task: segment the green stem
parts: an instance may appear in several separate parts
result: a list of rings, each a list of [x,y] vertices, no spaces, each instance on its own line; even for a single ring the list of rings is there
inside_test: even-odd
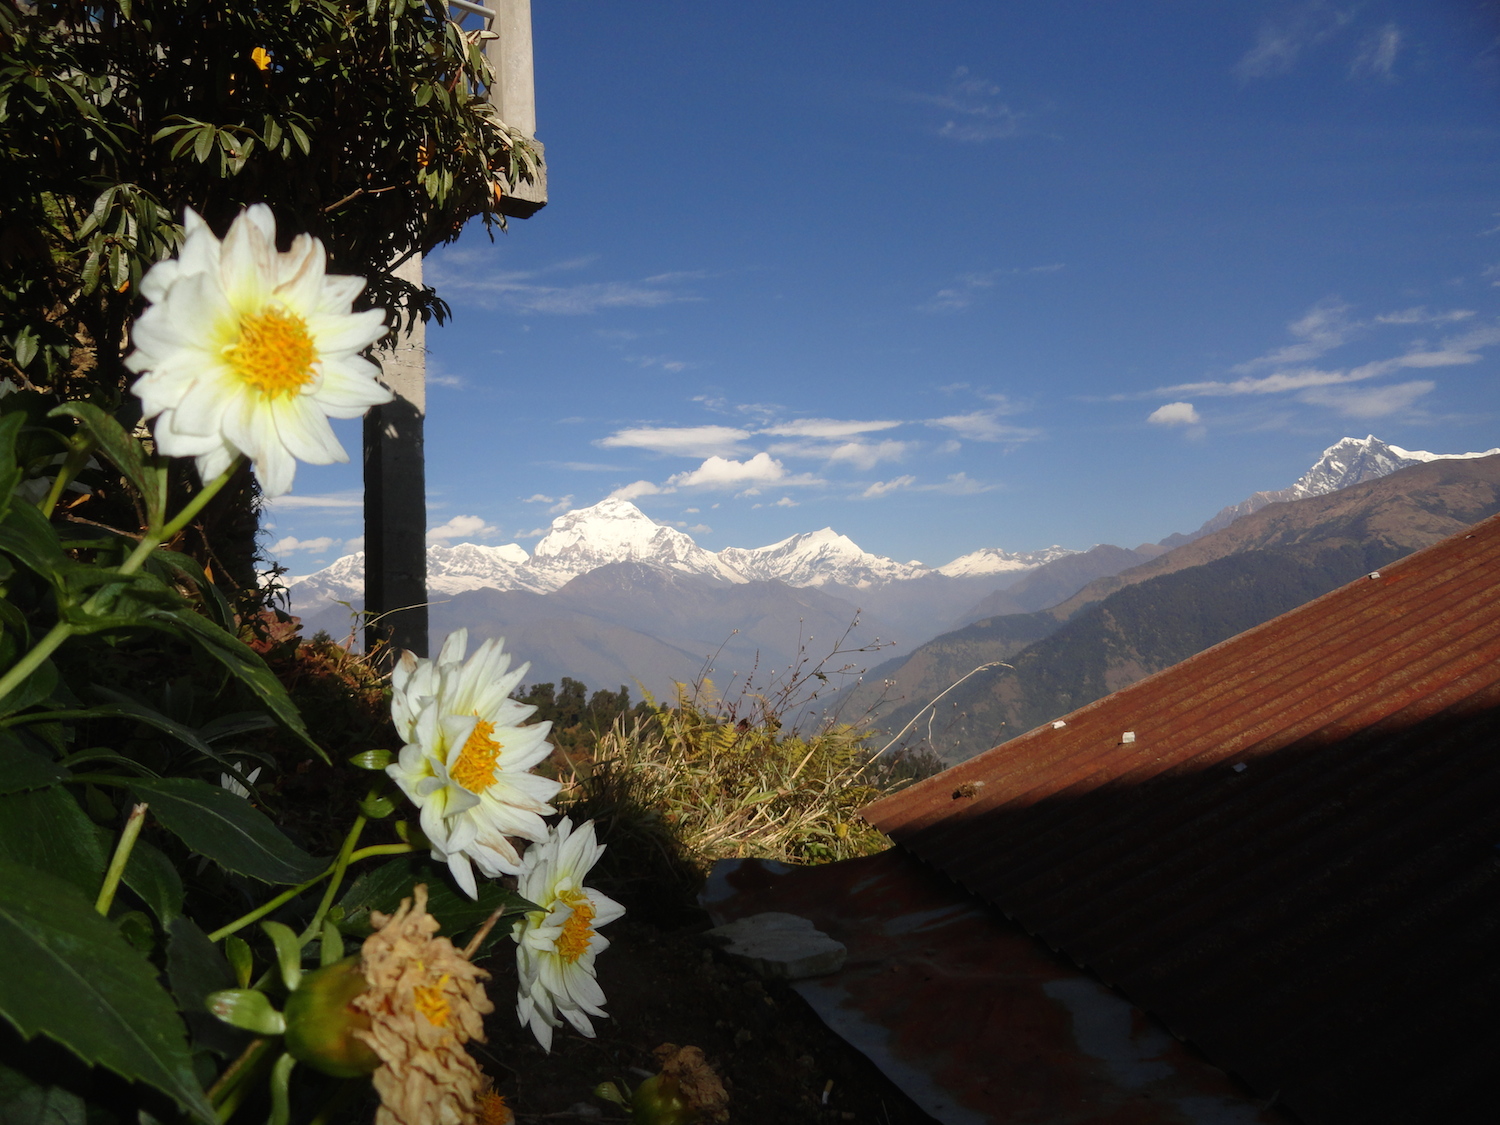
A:
[[[0,678],[0,699],[4,699],[40,666],[61,644],[75,633],[74,626],[60,620],[40,641]]]
[[[243,460],[240,456],[226,471],[205,486],[184,508],[177,517],[161,529],[147,534],[121,566],[118,572],[125,575],[134,574],[154,550],[184,527],[228,482]],[[29,676],[51,653],[76,632],[75,626],[60,620],[36,645],[0,678],[0,699],[4,698]],[[95,593],[83,607],[90,610],[102,594],[102,590]]]
[[[350,864],[368,858],[381,855],[407,854],[416,850],[411,844],[400,844],[376,845],[357,850],[350,855]]]
[[[67,486],[86,465],[97,442],[91,436],[83,436],[69,443],[69,452],[40,508],[41,513],[45,518],[50,519],[58,502]]]
[[[264,1065],[281,1043],[279,1037],[255,1039],[242,1054],[220,1077],[208,1091],[208,1095],[220,1122],[226,1122],[231,1119],[253,1086],[253,1080],[265,1071]]]
[[[96,912],[107,917],[130,855],[142,828],[148,804],[143,803],[134,805],[125,825],[105,876],[104,882],[95,905]]]
[[[221,928],[207,935],[209,940],[215,943],[260,919],[317,884],[331,873],[334,868],[331,867],[313,879],[288,889],[255,909]]]
[[[187,525],[228,482],[243,463],[244,457],[239,455],[223,473],[205,485],[171,521],[162,528],[148,533],[141,541],[119,569],[121,573],[130,574],[138,570],[145,560],[160,544],[169,540]]]
[[[322,922],[340,887],[349,864],[359,837],[368,820],[361,814],[355,820],[342,845],[334,864],[332,877],[316,912],[307,927],[299,937],[299,944],[305,945],[321,932]]]

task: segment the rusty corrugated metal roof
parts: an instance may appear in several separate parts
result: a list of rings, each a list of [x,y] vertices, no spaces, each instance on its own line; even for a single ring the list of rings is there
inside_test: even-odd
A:
[[[1066,716],[865,809],[866,818],[901,844],[1124,993],[1258,1091],[1312,1125],[1500,1121],[1500,746],[1500,517],[1495,517]]]

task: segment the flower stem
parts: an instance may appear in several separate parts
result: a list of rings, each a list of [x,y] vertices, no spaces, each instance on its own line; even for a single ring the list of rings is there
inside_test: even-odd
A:
[[[244,461],[243,456],[238,456],[225,471],[204,486],[184,507],[175,518],[160,529],[149,532],[121,566],[120,571],[126,574],[134,573],[155,548],[169,540],[185,527],[229,481]]]
[[[282,905],[306,891],[328,876],[333,871],[332,866],[313,879],[290,888],[267,902],[221,928],[207,935],[209,940],[215,943],[271,913]]]
[[[355,820],[341,847],[332,869],[332,877],[314,916],[299,938],[299,944],[305,945],[321,932],[322,923],[342,883],[344,875],[352,859],[355,847],[368,820],[361,814]]]
[[[148,805],[142,802],[133,806],[122,832],[105,877],[104,882],[95,905],[96,912],[107,917],[130,855],[142,828]]]
[[[350,864],[368,858],[381,855],[393,855],[410,853],[416,850],[411,844],[400,844],[376,845],[357,850],[350,855]]]
[[[40,506],[40,511],[44,518],[50,519],[56,506],[67,486],[87,463],[96,443],[92,436],[85,435],[70,441],[68,454],[51,486],[48,494]]]
[[[75,633],[74,626],[64,621],[58,621],[43,638],[0,678],[0,701],[5,698],[40,666],[61,644]]]

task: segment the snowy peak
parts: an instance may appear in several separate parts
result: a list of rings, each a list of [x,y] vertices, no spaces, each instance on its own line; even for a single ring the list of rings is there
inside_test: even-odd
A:
[[[1072,550],[1055,545],[1039,551],[1013,553],[997,548],[985,548],[960,557],[938,568],[938,573],[955,578],[974,578],[1028,571],[1066,556],[1078,553]]]
[[[930,569],[918,564],[905,564],[865,552],[847,537],[826,527],[817,531],[795,535],[777,543],[761,548],[725,548],[717,556],[728,566],[751,580],[778,580],[793,586],[820,586],[831,583],[857,589],[930,574]]]
[[[554,520],[550,531],[538,544],[528,566],[554,590],[580,574],[614,562],[645,562],[721,581],[740,583],[746,580],[679,530],[655,523],[630,502],[610,498],[591,507],[570,511]]]
[[[530,557],[520,545],[490,546],[462,543],[450,547],[437,545],[430,546],[427,552],[428,584],[430,592],[450,595],[479,588],[526,589],[542,593],[542,588],[528,568]]]
[[[1363,439],[1346,437],[1329,447],[1306,473],[1288,488],[1258,492],[1238,504],[1225,508],[1191,535],[1170,537],[1163,541],[1164,545],[1174,547],[1223,528],[1242,516],[1250,514],[1272,503],[1297,500],[1326,494],[1387,475],[1398,470],[1418,464],[1447,459],[1470,459],[1500,454],[1500,448],[1479,452],[1448,454],[1409,450],[1383,442],[1372,434]]]

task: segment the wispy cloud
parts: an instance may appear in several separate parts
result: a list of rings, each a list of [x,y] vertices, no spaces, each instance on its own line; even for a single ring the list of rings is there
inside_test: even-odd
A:
[[[1474,310],[1457,309],[1440,312],[1429,312],[1425,305],[1383,314],[1379,314],[1373,318],[1374,323],[1396,325],[1454,323],[1472,318],[1475,314]]]
[[[632,501],[645,496],[662,494],[662,488],[651,481],[642,479],[623,486],[610,493],[608,498],[617,500]]]
[[[807,474],[792,475],[787,473],[784,464],[763,451],[744,461],[716,456],[709,456],[697,469],[673,475],[666,483],[666,490],[689,489],[724,489],[756,488],[769,483],[784,486],[819,485],[826,482]]]
[[[900,421],[881,420],[875,421],[816,419],[793,419],[763,428],[758,432],[767,435],[835,439],[891,429],[901,425]]]
[[[1278,348],[1261,356],[1237,365],[1231,369],[1237,373],[1247,373],[1267,367],[1309,362],[1346,343],[1356,335],[1361,326],[1349,318],[1351,306],[1336,299],[1330,298],[1319,302],[1300,318],[1288,325],[1288,332],[1299,342]]]
[[[456,515],[444,523],[428,530],[425,537],[429,544],[444,543],[456,539],[493,538],[499,534],[499,528],[490,524],[481,517],[472,515]]]
[[[1364,419],[1382,417],[1409,409],[1418,399],[1432,391],[1437,385],[1431,381],[1422,380],[1379,387],[1326,387],[1309,389],[1298,396],[1300,401],[1329,408],[1346,417]]]
[[[1262,24],[1254,44],[1234,67],[1235,74],[1243,81],[1274,76],[1289,71],[1304,51],[1335,36],[1354,19],[1354,10],[1342,10],[1322,0],[1312,0],[1297,6],[1284,20]]]
[[[364,493],[358,489],[332,493],[299,495],[294,493],[282,495],[267,502],[267,506],[278,510],[362,510],[364,505]]]
[[[963,273],[959,275],[952,284],[939,290],[917,307],[921,311],[941,313],[959,311],[970,307],[986,292],[994,287],[1000,278],[1052,274],[1063,270],[1065,266],[1060,262],[1045,265]],[[939,388],[946,391],[950,388]]]
[[[716,425],[704,425],[689,427],[636,427],[621,430],[595,443],[605,448],[638,448],[657,453],[699,457],[734,452],[751,436],[750,432],[738,428]]]
[[[773,443],[768,451],[775,456],[820,460],[830,464],[847,464],[865,472],[884,461],[901,460],[912,447],[910,443],[893,440],[874,442],[855,440],[841,443],[834,442],[800,441]]]
[[[1403,39],[1401,29],[1394,23],[1389,23],[1370,33],[1363,41],[1350,69],[1351,77],[1371,77],[1387,82],[1395,81],[1394,67]]]
[[[949,429],[965,440],[992,442],[1020,442],[1034,440],[1040,437],[1042,432],[1037,429],[1014,426],[1000,421],[996,410],[981,410],[926,420],[925,425]]]
[[[667,356],[653,355],[655,356],[625,356],[627,362],[644,369],[657,368],[670,373],[676,373],[687,369],[692,365],[687,362]]]
[[[550,284],[540,279],[550,274],[578,269],[592,264],[593,258],[576,259],[533,271],[506,271],[478,269],[474,259],[451,253],[429,267],[430,281],[448,295],[458,297],[483,307],[503,307],[526,313],[562,315],[587,315],[607,309],[632,308],[651,308],[703,298],[681,289],[679,282],[698,275],[690,273],[664,274],[642,279],[581,282],[573,285]]]
[[[326,536],[303,540],[293,536],[286,536],[276,541],[270,548],[271,555],[283,556],[295,553],[324,553],[344,542],[340,539]]]
[[[948,115],[937,131],[938,135],[960,142],[979,143],[994,140],[1014,138],[1025,134],[1028,115],[1015,109],[1000,99],[1001,89],[989,80],[972,74],[966,66],[955,69],[943,94],[908,93],[908,100],[937,107]]]
[[[868,486],[860,495],[864,498],[875,499],[884,497],[894,492],[906,489],[915,483],[917,477],[910,475],[903,475],[884,482],[878,481]]]

